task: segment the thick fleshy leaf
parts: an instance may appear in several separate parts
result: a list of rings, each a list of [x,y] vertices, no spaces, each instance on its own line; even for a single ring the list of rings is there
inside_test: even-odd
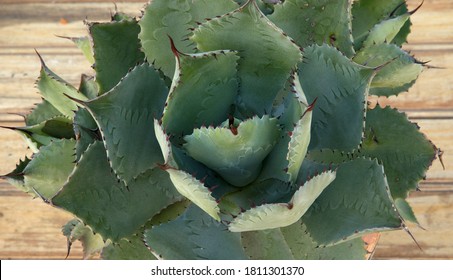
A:
[[[62,229],[63,234],[67,237],[68,251],[68,256],[71,249],[72,243],[78,240],[82,243],[83,251],[83,258],[87,259],[96,253],[99,253],[106,245],[102,238],[99,234],[94,234],[90,228],[86,226],[79,220],[73,219],[66,224]]]
[[[142,173],[156,166],[156,163],[163,163],[162,156],[153,128],[154,119],[161,117],[168,91],[167,87],[157,71],[151,66],[145,63],[134,68],[117,86],[107,93],[84,104],[96,121],[101,131],[111,165],[118,177],[128,183]]]
[[[73,86],[69,84],[54,73],[46,66],[42,58],[38,55],[41,61],[41,67],[40,76],[37,82],[37,86],[42,96],[46,100],[54,107],[63,115],[72,120],[74,113],[78,108],[75,102],[70,99],[69,97],[81,100],[86,100],[87,98],[81,93],[76,90]]]
[[[166,170],[170,176],[171,181],[179,193],[191,201],[207,213],[216,220],[220,220],[219,213],[219,208],[215,198],[211,196],[210,192],[208,188],[204,186],[203,182],[198,180],[191,175],[183,171],[170,168]]]
[[[145,245],[142,234],[136,234],[129,237],[121,239],[118,243],[113,243],[104,248],[101,255],[102,259],[107,260],[156,260],[156,257],[152,253]]]
[[[325,247],[326,246],[319,246],[308,233],[306,225],[299,221],[290,226],[280,229],[283,236],[295,259],[320,260],[345,260],[364,259],[366,252],[364,247],[364,243],[361,238],[357,238],[334,245]]]
[[[310,149],[330,148],[350,151],[357,148],[361,141],[364,127],[364,118],[366,110],[366,99],[370,81],[376,70],[356,64],[331,47],[324,45],[307,47],[304,51],[304,62],[300,64],[299,74],[302,87],[310,104],[317,98],[316,105],[313,109]]]
[[[40,148],[39,153],[35,154],[30,162],[23,171],[25,184],[28,189],[32,189],[43,199],[47,201],[59,191],[66,182],[68,178],[75,166],[75,157],[74,153],[75,145],[75,141],[71,139],[70,140],[65,139],[61,140],[58,140]]]
[[[389,107],[383,108],[379,106],[374,109],[368,111],[366,122],[365,137],[359,154],[369,157],[376,158],[383,164],[393,198],[406,198],[409,191],[416,189],[419,181],[425,177],[428,168],[436,156],[436,148],[419,130],[418,126],[410,122],[405,114]]]
[[[167,100],[162,119],[162,124],[167,134],[174,136],[178,136],[190,134],[194,128],[211,125],[216,126],[222,123],[231,113],[231,108],[235,102],[238,90],[237,65],[238,56],[235,52],[221,51],[188,55],[179,53],[175,50],[178,62],[178,70],[172,83],[172,87]]]
[[[242,242],[246,253],[250,259],[266,260],[277,259],[286,260],[290,259],[307,260],[351,260],[355,259],[359,260],[365,258],[364,242],[358,238],[335,245],[326,247],[318,245],[309,235],[304,224],[299,221],[290,226],[278,229],[259,231],[246,232],[242,233]]]
[[[239,234],[230,232],[224,224],[216,221],[196,206],[193,205],[188,208],[184,214],[177,219],[173,221],[153,227],[145,231],[145,241],[148,247],[153,251],[155,255],[162,259],[179,259],[183,260],[198,259],[246,259],[241,243],[241,239]]]
[[[374,26],[387,19],[407,13],[407,6],[404,0],[382,0],[378,1],[372,0],[358,0],[354,2],[352,9],[352,33],[354,40],[354,45],[356,50],[361,49],[363,43]],[[410,21],[408,20],[394,40],[394,44],[400,45],[405,42],[410,30]]]
[[[107,155],[101,142],[94,142],[83,155],[67,182],[56,196],[52,198],[52,204],[74,214],[96,232],[102,235],[104,239],[110,239],[115,242],[136,232],[143,224],[169,205],[182,198],[173,187],[168,174],[164,171],[158,168],[146,172],[140,175],[127,186],[122,181],[118,181],[116,177],[112,172],[107,159]]]
[[[15,169],[9,173],[5,175],[0,175],[1,180],[2,179],[6,179],[9,183],[17,188],[22,191],[29,194],[34,197],[38,196],[37,195],[29,186],[25,185],[23,172],[24,170],[31,160],[25,156],[24,160],[20,160]]]
[[[408,202],[404,199],[400,198],[396,198],[395,200],[395,204],[402,218],[406,221],[411,222],[416,224],[420,224],[419,223],[411,207]]]
[[[87,35],[83,37],[61,37],[63,38],[71,40],[82,52],[85,57],[90,64],[93,64],[95,61],[93,56],[93,52],[91,44],[90,39]]]
[[[144,55],[140,49],[140,43],[138,37],[140,31],[140,27],[135,19],[130,18],[119,21],[114,21],[107,23],[89,23],[89,31],[92,39],[94,56],[95,61],[94,68],[96,72],[96,80],[99,86],[99,94],[105,93],[114,87],[128,72],[132,68],[136,65],[144,61]]]
[[[409,19],[410,15],[408,12],[404,14],[397,17],[385,20],[374,26],[371,30],[363,44],[362,48],[366,48],[375,45],[386,43],[392,43],[394,38],[397,36],[401,29]]]
[[[305,223],[308,231],[314,240],[321,245],[327,245],[334,244],[354,238],[370,232],[400,229],[403,223],[397,211],[391,196],[384,172],[383,167],[378,164],[376,160],[371,160],[359,158],[352,161],[341,164],[337,169],[336,178],[330,185],[318,198],[302,218],[303,223]]]
[[[422,64],[418,63],[412,56],[395,45],[382,44],[366,47],[359,51],[354,58],[354,61],[360,64],[369,66],[370,67],[378,67],[384,65],[376,74],[371,83],[370,94],[381,96],[386,96],[397,95],[402,92],[408,90],[413,84],[423,69]]]
[[[288,226],[298,221],[322,192],[335,178],[335,172],[330,171],[321,174],[313,178],[298,189],[288,203],[268,204],[264,204],[243,212],[232,221],[229,225],[229,230],[233,232],[239,232],[261,230],[271,229]]]
[[[293,38],[300,47],[304,48],[314,44],[320,45],[324,43],[330,44],[338,49],[347,56],[350,57],[354,55],[353,42],[351,34],[351,5],[349,0],[286,0],[280,5],[276,5],[274,13],[268,17],[273,22],[292,38]]]
[[[238,127],[230,128],[224,127],[195,129],[192,134],[183,138],[188,143],[184,144],[184,148],[190,156],[199,161],[218,173],[228,182],[236,186],[244,186],[255,180],[261,171],[261,166],[262,162],[272,149],[275,144],[280,133],[277,120],[266,115],[261,118],[255,117],[240,123]]]
[[[239,7],[231,0],[218,0],[214,1],[198,0],[187,1],[173,0],[154,0],[149,3],[145,10],[144,14],[139,23],[141,30],[139,37],[148,61],[153,62],[157,69],[161,69],[166,76],[172,78],[175,71],[175,59],[172,52],[168,36],[174,39],[177,48],[182,52],[192,53],[194,47],[192,43],[186,40],[190,33],[190,28],[196,27],[197,23],[201,22],[208,18],[212,18],[229,12]]]
[[[260,10],[255,1],[248,1],[245,5],[234,11],[225,15],[208,21],[202,24],[195,30],[191,40],[197,44],[197,48],[202,51],[210,51],[222,49],[235,50],[239,51],[241,58],[238,68],[238,74],[241,80],[238,105],[240,110],[247,118],[256,114],[260,116],[271,111],[273,102],[278,93],[284,86],[290,74],[302,57],[299,47],[292,42],[290,38],[286,37]]]
[[[89,99],[93,99],[97,97],[99,92],[98,86],[96,82],[94,77],[83,74],[82,73],[81,80],[81,81],[79,85],[79,91],[83,94]]]
[[[26,126],[31,126],[36,125],[56,117],[63,117],[62,113],[46,100],[42,100],[42,102],[36,105],[33,109],[25,118],[25,122]]]
[[[79,160],[88,147],[90,145],[96,141],[101,141],[102,139],[99,129],[96,122],[88,111],[84,108],[80,108],[75,114],[74,121],[73,125],[76,139],[77,140],[75,148],[76,156],[76,160],[79,161]]]
[[[245,252],[250,259],[257,260],[290,260],[294,259],[294,257],[279,228],[275,229],[243,232],[241,234],[242,242]]]

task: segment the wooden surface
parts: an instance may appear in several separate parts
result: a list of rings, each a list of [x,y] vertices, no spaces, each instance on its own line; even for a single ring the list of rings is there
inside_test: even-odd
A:
[[[403,231],[382,234],[373,258],[453,259],[453,67],[453,0],[425,0],[423,7],[412,17],[413,31],[405,48],[422,61],[430,61],[429,65],[445,69],[427,68],[409,94],[402,94],[396,98],[378,100],[383,104],[390,104],[407,112],[411,120],[418,123],[422,130],[444,152],[443,161],[447,169],[443,170],[439,161],[435,161],[427,175],[427,180],[421,183],[419,192],[412,193],[409,200],[425,230],[412,225],[410,229],[423,250],[419,249],[409,236]],[[93,2],[89,1],[72,1],[0,0],[0,125],[21,125],[21,117],[10,113],[26,113],[32,105],[41,100],[34,85],[40,66],[34,48],[39,51],[49,67],[69,82],[77,86],[81,73],[92,73],[90,66],[71,42],[54,36],[80,36],[86,34],[86,29],[81,20],[98,21],[108,20],[114,8],[111,0]],[[55,209],[16,190],[4,181],[0,181],[0,259],[60,259],[66,256],[66,241],[59,229],[72,216],[59,210]],[[4,174],[13,169],[17,161],[27,153],[25,144],[19,136],[3,128],[0,132],[0,174]],[[117,2],[119,10],[138,16],[145,1],[134,0],[129,3]],[[71,258],[81,258],[81,250],[78,244],[72,251]],[[410,0],[408,5],[413,8],[420,2]]]

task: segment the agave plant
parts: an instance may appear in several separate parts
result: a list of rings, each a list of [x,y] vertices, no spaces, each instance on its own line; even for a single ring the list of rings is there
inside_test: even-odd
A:
[[[393,96],[408,90],[423,70],[423,64],[401,49],[410,31],[410,14],[404,0],[327,0],[243,1],[221,0],[153,0],[146,7],[140,20],[118,12],[106,23],[88,22],[89,37],[71,38],[93,65],[95,77],[83,76],[79,88],[69,84],[50,70],[43,61],[37,87],[44,100],[25,117],[25,126],[11,128],[23,135],[34,155],[19,162],[15,170],[4,177],[17,187],[53,206],[73,213],[75,218],[62,228],[69,244],[81,239],[87,257],[99,251],[105,259],[359,259],[365,257],[363,234],[407,228],[407,222],[418,223],[406,199],[424,175],[439,151],[405,115],[394,108],[368,105],[369,96]]]

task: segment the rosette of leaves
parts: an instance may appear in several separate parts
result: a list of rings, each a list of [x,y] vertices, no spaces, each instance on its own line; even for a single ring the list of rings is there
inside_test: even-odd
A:
[[[86,257],[100,250],[106,259],[351,259],[365,258],[363,234],[406,228],[406,222],[418,223],[406,199],[409,191],[415,190],[436,155],[436,148],[403,113],[389,107],[367,108],[368,95],[391,96],[408,90],[424,66],[401,48],[410,30],[410,14],[403,0],[370,1],[327,0],[245,1],[217,0],[152,0],[138,20],[118,12],[106,23],[88,23],[89,37],[72,38],[93,65],[95,77],[83,76],[78,89],[50,71],[43,61],[37,87],[44,100],[25,117],[25,126],[12,128],[23,136],[34,154],[19,163],[14,171],[4,176],[19,188],[53,206],[73,213],[75,218],[63,228],[69,247],[76,240],[82,240]]]

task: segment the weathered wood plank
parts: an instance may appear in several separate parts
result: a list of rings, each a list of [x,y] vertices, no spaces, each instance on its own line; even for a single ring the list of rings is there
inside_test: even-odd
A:
[[[380,97],[379,102],[384,105],[389,104],[407,111],[409,117],[420,125],[422,131],[439,147],[445,152],[443,160],[447,169],[443,170],[438,160],[427,173],[427,180],[420,184],[421,192],[412,193],[409,200],[426,231],[410,226],[411,231],[423,249],[421,252],[408,235],[403,232],[383,233],[374,258],[421,258],[426,259],[453,258],[453,163],[453,88],[450,83],[453,76],[453,27],[453,2],[449,0],[426,0],[423,7],[412,16],[413,26],[408,45],[404,47],[422,61],[430,60],[430,65],[442,67],[446,69],[426,69],[409,93],[387,99]],[[70,83],[77,85],[81,73],[92,73],[90,66],[71,43],[55,36],[84,36],[87,30],[81,19],[92,21],[107,21],[115,8],[112,0],[99,0],[94,3],[88,0],[0,0],[0,88],[0,125],[20,125],[21,117],[6,113],[23,113],[41,99],[33,85],[39,73],[39,61],[34,52],[34,47],[42,54],[48,66]],[[63,211],[53,208],[18,191],[0,179],[0,259],[13,258],[62,259],[66,254],[66,241],[59,229],[71,216]],[[18,159],[30,153],[19,135],[11,131],[0,129],[0,174],[4,174],[13,169]],[[118,9],[138,17],[146,0],[130,0],[117,3]],[[77,244],[70,257],[81,258],[81,247]],[[419,0],[408,0],[409,5],[412,10],[419,4]]]

